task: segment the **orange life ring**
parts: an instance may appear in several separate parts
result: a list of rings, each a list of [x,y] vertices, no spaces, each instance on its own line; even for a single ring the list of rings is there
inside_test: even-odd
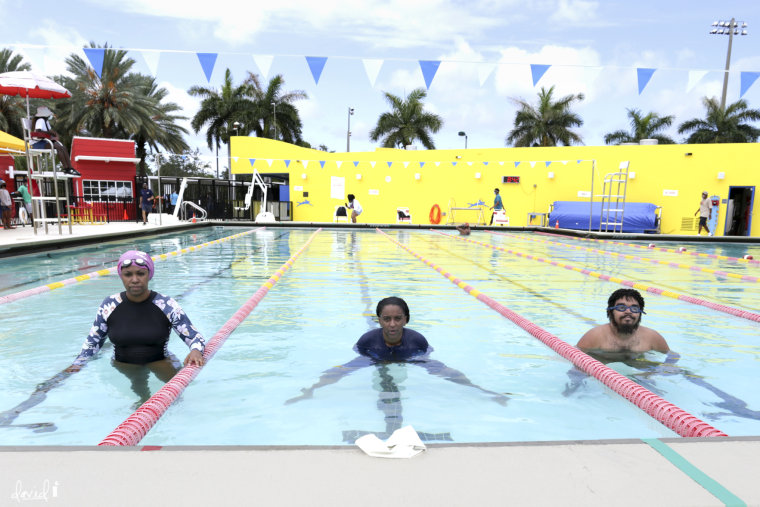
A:
[[[434,204],[431,209],[429,216],[430,222],[432,224],[439,224],[441,220],[441,210],[439,205],[438,204]]]

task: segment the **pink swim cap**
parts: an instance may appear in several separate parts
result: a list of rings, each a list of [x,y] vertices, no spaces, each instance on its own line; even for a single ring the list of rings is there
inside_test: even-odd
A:
[[[154,264],[150,256],[145,252],[134,250],[130,250],[121,255],[118,261],[117,268],[117,272],[120,277],[122,268],[122,267],[126,261],[127,267],[133,262],[139,267],[147,268],[149,272],[149,279],[152,279],[154,274]]]

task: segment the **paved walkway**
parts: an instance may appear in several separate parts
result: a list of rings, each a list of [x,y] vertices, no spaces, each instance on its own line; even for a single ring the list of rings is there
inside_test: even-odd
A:
[[[760,505],[760,436],[740,438],[627,440],[605,441],[431,445],[424,454],[408,460],[370,458],[354,447],[167,447],[147,452],[145,448],[52,447],[0,447],[0,505],[38,504],[55,505],[278,505],[338,506],[342,505],[455,506],[553,505],[572,506],[683,506]],[[66,224],[60,234],[56,224],[35,232],[29,227],[0,231],[0,256],[12,255],[17,250],[60,248],[81,242],[163,232],[205,224],[178,224],[168,220],[161,225],[134,223],[72,226],[71,235]]]

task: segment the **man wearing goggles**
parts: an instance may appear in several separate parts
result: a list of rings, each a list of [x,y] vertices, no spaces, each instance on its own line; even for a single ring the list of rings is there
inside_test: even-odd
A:
[[[141,397],[141,403],[151,395],[148,389],[148,371],[152,372],[165,383],[182,367],[167,348],[171,330],[175,331],[190,349],[183,365],[203,366],[204,362],[203,354],[205,343],[203,336],[193,325],[178,303],[172,298],[149,289],[148,285],[154,274],[154,265],[150,256],[144,252],[132,250],[121,255],[117,265],[117,271],[126,291],[107,297],[100,305],[96,318],[79,354],[69,370],[77,371],[100,350],[108,336],[114,345],[113,365],[131,379],[133,391]]]
[[[640,293],[633,289],[619,289],[612,293],[608,300],[607,311],[609,323],[598,326],[585,333],[576,346],[587,353],[609,359],[616,359],[621,354],[627,357],[636,356],[648,351],[653,350],[664,353],[669,352],[669,348],[665,340],[657,331],[640,325],[642,316],[644,312],[644,300]]]

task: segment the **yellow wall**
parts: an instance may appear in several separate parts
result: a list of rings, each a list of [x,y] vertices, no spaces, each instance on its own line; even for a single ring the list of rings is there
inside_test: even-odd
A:
[[[499,187],[512,226],[525,226],[528,212],[547,212],[553,201],[588,201],[588,197],[579,197],[579,192],[591,192],[593,159],[595,159],[594,194],[601,194],[604,175],[616,171],[621,161],[628,161],[635,177],[628,181],[627,202],[650,202],[662,207],[662,232],[666,234],[696,234],[696,211],[703,189],[726,200],[730,186],[757,186],[760,182],[760,143],[739,144],[627,146],[594,146],[539,148],[506,148],[475,150],[411,150],[379,149],[373,152],[330,153],[302,148],[273,140],[250,137],[232,137],[233,174],[251,173],[254,166],[260,173],[286,173],[290,175],[290,196],[294,206],[294,221],[331,222],[335,206],[346,200],[330,198],[331,176],[345,177],[345,194],[354,193],[365,210],[358,221],[365,223],[396,223],[396,206],[409,207],[415,224],[429,224],[430,208],[437,203],[445,214],[452,200],[460,208],[482,200],[490,207],[493,202],[493,189]],[[721,202],[716,235],[723,235],[726,204]],[[757,210],[760,203],[753,205],[752,236],[760,236]],[[456,222],[474,222],[475,213],[465,212],[456,214]],[[520,184],[501,184],[502,176],[521,176]],[[308,192],[308,198],[294,188],[299,187]],[[720,172],[726,173],[724,179],[717,179]],[[297,205],[308,199],[310,204]]]

